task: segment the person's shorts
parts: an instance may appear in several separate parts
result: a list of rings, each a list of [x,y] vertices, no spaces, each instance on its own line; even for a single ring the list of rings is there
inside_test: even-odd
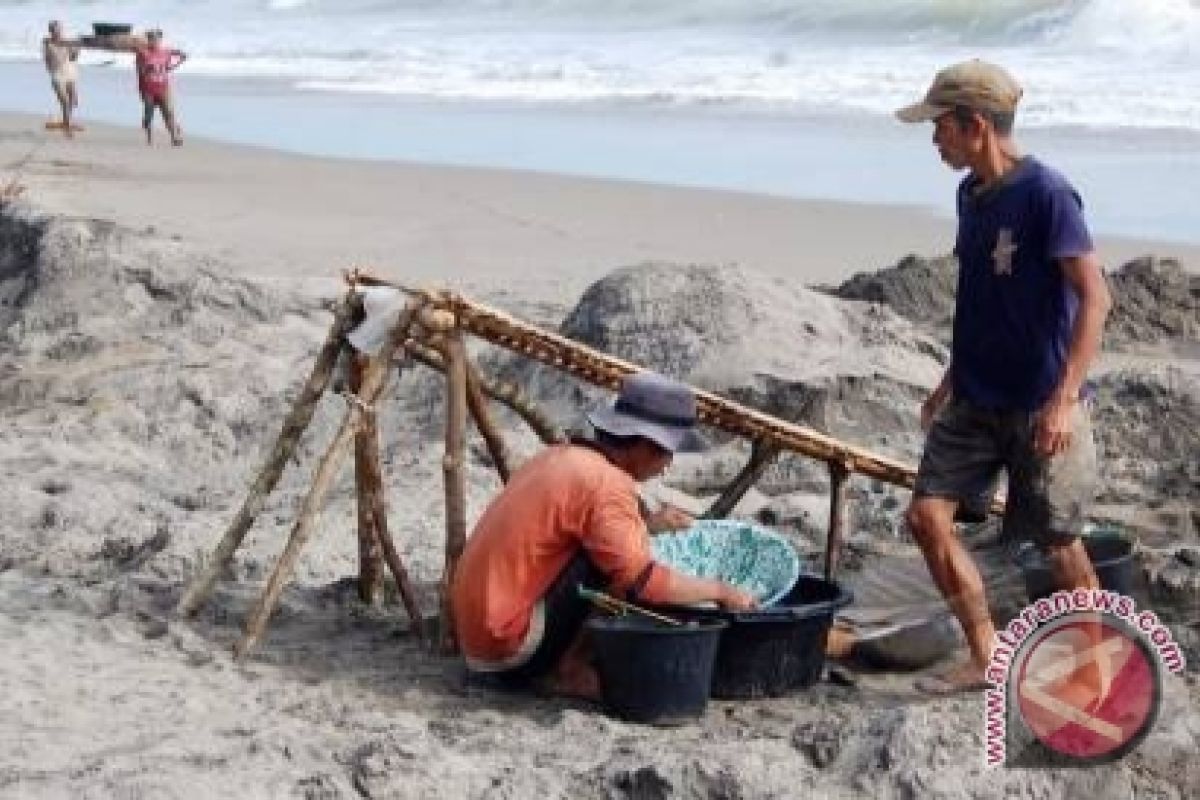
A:
[[[973,509],[990,499],[1001,471],[1007,472],[1008,484],[1003,533],[1006,538],[1030,540],[1042,546],[1067,543],[1082,533],[1086,515],[1097,489],[1097,454],[1088,412],[1082,403],[1076,406],[1072,423],[1072,441],[1068,449],[1049,459],[1035,452],[1033,445],[1035,414],[1027,412],[995,412],[977,408],[962,400],[952,399],[934,419],[919,466],[914,493],[918,496],[933,496],[957,500],[963,506]]]
[[[590,610],[588,602],[579,597],[577,588],[580,584],[592,589],[601,589],[605,583],[604,576],[581,549],[557,577],[535,607],[526,636],[516,654],[500,662],[482,662],[476,659],[467,659],[468,669],[475,673],[485,674],[508,689],[526,689],[535,680],[550,673],[578,635]]]
[[[144,87],[140,91],[142,101],[148,111],[156,107],[166,110],[171,109],[171,97],[169,87]]]

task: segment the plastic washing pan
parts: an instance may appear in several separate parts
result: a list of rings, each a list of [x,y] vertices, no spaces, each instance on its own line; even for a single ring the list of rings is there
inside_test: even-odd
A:
[[[791,590],[775,606],[749,612],[737,612],[676,606],[660,607],[661,611],[682,620],[723,620],[729,624],[723,632],[717,650],[711,689],[713,697],[724,699],[748,699],[783,696],[812,686],[819,680],[824,666],[826,641],[836,612],[852,602],[852,594],[838,585],[813,575],[801,575]]]
[[[762,606],[772,606],[787,595],[800,575],[800,558],[794,546],[778,533],[753,523],[728,520],[700,520],[684,531],[658,534],[650,539],[654,559],[690,576],[718,579],[735,586],[754,596]]]

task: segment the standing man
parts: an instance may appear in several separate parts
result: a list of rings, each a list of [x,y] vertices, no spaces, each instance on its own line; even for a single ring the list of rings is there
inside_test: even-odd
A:
[[[457,637],[470,671],[489,674],[511,688],[538,687],[559,694],[589,698],[598,697],[598,679],[590,663],[581,630],[589,608],[577,594],[577,585],[606,589],[634,602],[685,603],[712,601],[739,611],[755,606],[753,597],[724,582],[687,576],[653,560],[647,526],[640,513],[636,484],[661,474],[670,464],[674,453],[701,451],[705,443],[697,432],[694,394],[685,385],[652,373],[639,373],[625,378],[615,405],[594,410],[588,418],[596,432],[594,438],[550,447],[523,465],[493,500],[473,530],[453,576],[451,603]]]
[[[186,54],[179,50],[167,47],[162,43],[162,30],[152,29],[146,33],[146,46],[136,49],[136,65],[139,91],[143,104],[143,124],[147,145],[152,144],[152,123],[155,109],[159,108],[174,146],[181,146],[183,142],[181,131],[175,116],[169,82],[169,73],[186,61]]]
[[[52,87],[61,108],[61,124],[64,135],[68,138],[73,138],[72,119],[73,110],[78,105],[77,90],[77,69],[76,64],[79,54],[79,45],[65,38],[61,22],[53,19],[48,26],[48,36],[43,39],[43,59],[50,78]]]
[[[971,659],[917,685],[929,694],[943,694],[982,688],[995,634],[979,570],[955,533],[956,509],[987,491],[1003,468],[1009,478],[1004,533],[1033,540],[1047,553],[1058,588],[1098,588],[1098,581],[1079,536],[1097,484],[1096,450],[1081,393],[1089,366],[1097,354],[1111,298],[1086,225],[1079,195],[1060,173],[1019,151],[1011,133],[1022,87],[1001,67],[974,59],[939,71],[922,101],[896,111],[902,122],[933,122],[933,143],[950,169],[968,171],[957,191],[958,226],[955,250],[959,267],[951,362],[938,386],[922,406],[920,419],[928,434],[906,520],[924,555],[934,581],[963,627]]]

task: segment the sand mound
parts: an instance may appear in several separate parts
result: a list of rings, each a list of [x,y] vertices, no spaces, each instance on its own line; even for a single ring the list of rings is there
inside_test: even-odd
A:
[[[1141,749],[1119,764],[1092,770],[984,770],[981,763],[981,705],[976,698],[921,704],[904,683],[865,680],[853,688],[824,683],[800,696],[758,703],[714,703],[703,723],[667,730],[628,725],[570,703],[495,695],[463,682],[457,662],[434,657],[411,639],[396,608],[366,609],[352,597],[355,548],[348,478],[341,483],[260,648],[248,664],[232,663],[227,649],[284,538],[314,462],[344,406],[330,396],[213,603],[194,621],[180,622],[168,613],[191,571],[227,523],[328,327],[328,313],[312,300],[238,279],[227,266],[172,242],[88,219],[42,218],[24,212],[0,218],[0,508],[0,633],[8,654],[0,660],[0,714],[15,733],[0,766],[0,793],[17,796],[591,798],[858,796],[1191,796],[1200,786],[1193,759],[1198,727],[1193,686],[1168,685],[1161,722]],[[925,386],[939,374],[944,353],[934,341],[880,304],[841,301],[736,269],[652,265],[621,270],[589,290],[563,326],[570,335],[797,420],[902,454],[916,451],[915,410]],[[388,410],[385,458],[397,542],[418,578],[432,579],[441,567],[442,503],[436,397],[439,380],[415,369]],[[545,369],[504,362],[534,380],[537,397],[568,419],[593,397]],[[781,518],[802,519],[822,474],[812,466],[775,479],[783,494],[763,502]],[[745,456],[728,443],[711,458],[682,470],[689,488],[715,487]],[[468,469],[471,519],[497,484],[477,460]],[[1187,574],[1163,584],[1190,592]],[[1145,404],[1148,419],[1172,394]]]

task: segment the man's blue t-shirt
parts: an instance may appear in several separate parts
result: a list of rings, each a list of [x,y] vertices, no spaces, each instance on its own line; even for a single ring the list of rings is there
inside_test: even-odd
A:
[[[994,410],[1037,410],[1059,382],[1067,354],[1079,300],[1063,274],[1057,259],[1087,254],[1093,249],[1078,194],[1062,175],[1027,156],[996,185],[977,192],[978,180],[969,175],[959,186],[957,200],[959,221],[956,247],[959,269],[952,355],[953,391],[978,407]]]

